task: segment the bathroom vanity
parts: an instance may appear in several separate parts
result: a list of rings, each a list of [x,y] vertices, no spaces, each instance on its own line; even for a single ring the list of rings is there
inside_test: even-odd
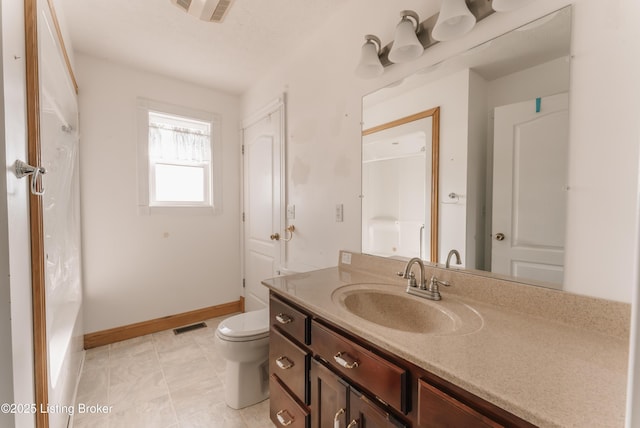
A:
[[[627,345],[624,324],[629,315],[627,305],[488,279],[484,281],[467,274],[428,267],[428,274],[451,282],[452,286],[442,291],[442,302],[428,302],[405,294],[406,283],[392,276],[404,266],[400,261],[353,254],[351,264],[322,270],[263,281],[270,290],[270,364],[271,419],[278,426],[303,427],[443,427],[624,426]],[[574,314],[563,320],[558,301],[562,296]],[[576,310],[586,310],[590,315],[576,314]]]

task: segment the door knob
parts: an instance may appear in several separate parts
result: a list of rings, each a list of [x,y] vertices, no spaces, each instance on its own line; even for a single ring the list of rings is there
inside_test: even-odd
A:
[[[275,233],[271,235],[270,234],[270,239],[273,240],[278,241],[280,240],[280,236],[279,233]]]
[[[503,241],[505,239],[505,235],[502,233],[498,233],[495,235],[495,239],[498,241]]]

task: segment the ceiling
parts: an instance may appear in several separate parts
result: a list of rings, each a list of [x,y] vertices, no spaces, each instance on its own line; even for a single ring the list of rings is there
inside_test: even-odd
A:
[[[330,19],[349,0],[235,0],[223,23],[204,22],[182,11],[168,0],[59,0],[74,52],[89,55],[236,94],[242,93],[268,69],[283,60],[316,28]]]

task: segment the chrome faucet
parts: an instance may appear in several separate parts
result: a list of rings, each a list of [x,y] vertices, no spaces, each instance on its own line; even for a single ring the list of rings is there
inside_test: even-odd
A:
[[[448,282],[438,280],[435,276],[432,276],[427,287],[426,280],[424,262],[419,258],[411,258],[405,267],[404,272],[399,272],[396,274],[408,280],[408,283],[406,291],[409,294],[433,300],[441,300],[441,295],[439,291],[439,285],[450,286]],[[420,279],[417,283],[415,276],[411,270],[416,262],[420,268]]]
[[[422,289],[426,289],[426,283],[424,263],[420,258],[415,257],[410,259],[405,267],[404,272],[398,272],[397,275],[402,277],[408,280],[408,288],[412,288],[418,287]],[[410,271],[415,263],[418,263],[420,270],[420,282],[416,283],[415,275]]]
[[[445,267],[447,270],[450,266],[450,261],[452,256],[455,255],[456,259],[456,263],[457,265],[461,265],[462,263],[461,258],[459,253],[456,249],[452,249],[448,254],[446,261]]]

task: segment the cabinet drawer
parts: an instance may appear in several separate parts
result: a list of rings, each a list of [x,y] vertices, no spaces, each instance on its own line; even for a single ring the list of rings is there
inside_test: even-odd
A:
[[[275,375],[270,375],[270,419],[277,427],[286,426],[290,428],[309,428],[310,424],[310,416],[308,410],[303,407],[293,398],[289,395]]]
[[[310,341],[310,317],[297,309],[271,295],[270,300],[270,325],[277,326],[280,330],[285,332],[301,343],[309,345]]]
[[[314,321],[312,325],[312,348],[322,359],[348,378],[364,387],[379,398],[388,404],[406,414],[409,412],[408,374],[406,370],[375,354],[346,338]]]
[[[424,379],[418,379],[418,427],[440,428],[451,427],[484,428],[502,428],[504,426],[479,413],[475,410],[459,401],[446,393],[423,380]]]
[[[305,404],[309,404],[309,386],[308,377],[310,359],[310,355],[303,349],[289,340],[275,329],[271,331],[270,339],[269,358],[270,373],[275,375],[301,400],[303,400]]]

